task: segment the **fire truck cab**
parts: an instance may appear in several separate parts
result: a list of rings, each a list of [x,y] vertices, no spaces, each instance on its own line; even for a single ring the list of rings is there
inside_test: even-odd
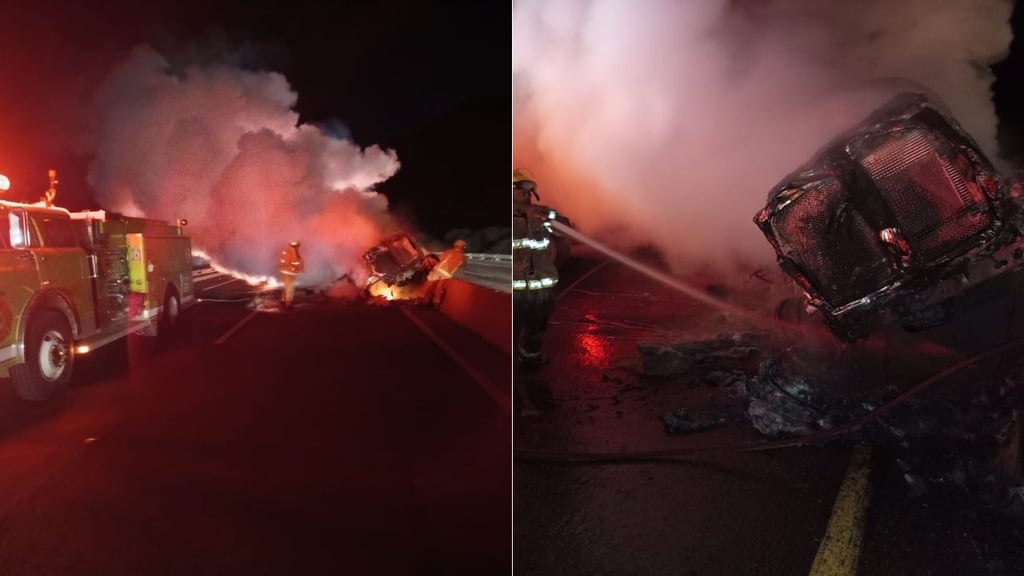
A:
[[[191,274],[191,247],[189,238],[183,234],[182,225],[105,213],[101,211],[72,213],[60,208],[0,201],[0,324],[0,377],[9,376],[19,396],[30,401],[46,400],[69,384],[76,355],[85,353],[134,333],[151,335],[174,326],[181,310],[195,302]]]

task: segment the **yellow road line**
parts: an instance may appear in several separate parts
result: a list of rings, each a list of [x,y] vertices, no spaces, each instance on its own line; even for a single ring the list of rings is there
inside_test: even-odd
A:
[[[855,576],[860,555],[866,515],[871,489],[869,481],[871,451],[870,447],[861,445],[855,448],[845,476],[836,498],[825,534],[820,544],[810,572],[810,576]]]

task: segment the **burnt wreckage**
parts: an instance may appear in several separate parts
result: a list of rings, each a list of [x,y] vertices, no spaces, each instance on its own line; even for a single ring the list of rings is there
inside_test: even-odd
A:
[[[832,332],[845,341],[855,341],[896,320],[912,331],[933,327],[948,321],[957,297],[969,289],[1024,264],[1024,230],[1020,197],[980,150],[976,142],[924,95],[906,92],[892,99],[860,124],[826,145],[806,164],[789,175],[770,191],[767,204],[753,219],[776,250],[780,267],[802,288],[809,304],[820,311]]]

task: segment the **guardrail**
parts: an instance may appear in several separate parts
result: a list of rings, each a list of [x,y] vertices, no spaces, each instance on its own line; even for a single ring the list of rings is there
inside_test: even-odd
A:
[[[511,293],[512,277],[512,255],[500,254],[466,254],[466,260],[462,267],[454,274],[455,278],[500,292]]]
[[[465,256],[466,260],[479,261],[487,261],[506,262],[511,263],[512,259],[511,254],[498,254],[476,253],[466,253]]]

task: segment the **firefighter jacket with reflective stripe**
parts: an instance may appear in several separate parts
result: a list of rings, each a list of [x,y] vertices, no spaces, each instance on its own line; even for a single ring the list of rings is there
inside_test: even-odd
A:
[[[279,263],[279,270],[281,274],[290,275],[296,275],[304,271],[304,264],[297,247],[289,245],[282,251]]]
[[[550,288],[557,284],[559,277],[552,257],[551,234],[541,220],[537,219],[527,206],[514,203],[513,226],[513,290],[536,290]]]
[[[457,270],[462,267],[465,261],[465,256],[462,250],[456,247],[445,251],[437,265],[433,268],[428,276],[428,280],[451,279]]]

